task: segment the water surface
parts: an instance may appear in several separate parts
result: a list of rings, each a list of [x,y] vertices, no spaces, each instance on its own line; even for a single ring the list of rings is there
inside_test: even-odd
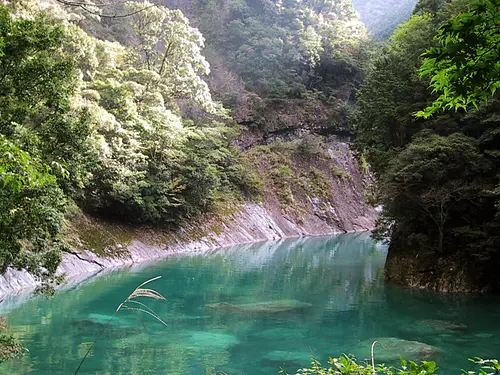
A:
[[[467,357],[500,357],[500,299],[474,296],[451,297],[411,291],[383,284],[384,248],[375,245],[365,233],[249,245],[223,249],[207,255],[174,257],[155,265],[108,273],[71,289],[59,292],[50,300],[38,297],[13,307],[14,300],[7,300],[0,306],[13,329],[24,341],[30,352],[24,359],[0,365],[0,374],[35,374],[40,375],[73,374],[86,350],[123,299],[143,281],[158,276],[163,277],[151,285],[167,298],[166,302],[157,301],[147,302],[167,323],[167,328],[146,315],[140,318],[133,312],[121,311],[97,343],[79,374],[179,374],[206,375],[223,371],[229,375],[276,375],[281,367],[290,373],[308,364],[311,357],[324,361],[345,352],[366,358],[370,355],[365,343],[380,337],[391,337],[422,342],[435,347],[441,375],[459,374],[461,368],[468,368]],[[266,314],[266,303],[297,304],[297,309]],[[214,309],[206,306],[218,303],[229,303]]]

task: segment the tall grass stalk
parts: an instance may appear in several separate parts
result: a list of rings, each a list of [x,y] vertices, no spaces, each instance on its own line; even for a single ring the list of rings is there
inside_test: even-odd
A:
[[[135,299],[140,298],[148,298],[165,301],[166,299],[158,292],[149,288],[142,288],[146,285],[161,278],[161,276],[159,276],[146,281],[137,287],[118,307],[106,324],[101,330],[98,335],[92,343],[80,363],[74,374],[77,375],[83,364],[93,348],[95,344],[104,332],[118,312],[122,310],[128,310],[133,311],[136,313],[144,313],[151,316],[164,325],[168,326],[153,310],[143,303]],[[144,323],[139,315],[141,322],[145,329]]]
[[[376,369],[375,366],[375,360],[374,351],[376,344],[379,344],[384,350],[388,350],[378,341],[374,341],[372,344],[371,349],[371,358],[373,375],[377,375]]]

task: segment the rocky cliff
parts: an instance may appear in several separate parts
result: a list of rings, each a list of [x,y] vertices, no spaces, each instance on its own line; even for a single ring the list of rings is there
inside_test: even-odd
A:
[[[261,187],[259,195],[252,201],[230,202],[194,221],[182,225],[176,230],[164,231],[156,229],[135,228],[109,223],[82,215],[69,220],[67,234],[73,245],[73,251],[64,254],[63,261],[59,268],[59,274],[64,275],[69,283],[75,283],[102,271],[155,260],[176,254],[199,253],[230,245],[280,239],[290,237],[309,236],[372,230],[377,216],[376,211],[366,203],[365,192],[372,182],[369,172],[348,145],[333,138],[315,137],[300,140],[288,141],[278,140],[269,144],[250,148],[245,155],[249,165],[257,166],[256,175]],[[26,272],[9,269],[0,279],[0,297],[32,289],[36,286],[36,281]]]

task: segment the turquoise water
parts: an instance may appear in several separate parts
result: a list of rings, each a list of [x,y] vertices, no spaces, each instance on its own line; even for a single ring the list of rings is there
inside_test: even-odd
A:
[[[366,359],[369,355],[369,343],[375,338],[388,337],[418,341],[432,346],[432,351],[417,349],[417,355],[430,355],[438,361],[442,374],[459,374],[461,368],[468,368],[467,356],[500,357],[500,300],[495,298],[439,296],[427,293],[414,292],[383,284],[384,249],[374,245],[366,234],[358,234],[268,243],[224,249],[207,255],[174,257],[155,265],[108,273],[71,289],[58,292],[53,299],[35,298],[16,305],[16,299],[4,301],[0,306],[14,330],[22,339],[31,352],[22,359],[0,366],[0,374],[73,374],[86,350],[118,305],[143,281],[158,276],[163,277],[151,285],[166,297],[167,301],[144,301],[166,321],[167,328],[146,315],[140,320],[132,311],[121,311],[97,343],[79,374],[213,374],[223,371],[229,375],[277,374],[280,367],[293,374],[296,369],[308,365],[312,356],[324,362],[329,356],[349,352]],[[408,343],[388,340],[391,350],[414,353]],[[377,348],[377,357],[389,361],[394,354]],[[229,303],[209,307],[220,302]]]

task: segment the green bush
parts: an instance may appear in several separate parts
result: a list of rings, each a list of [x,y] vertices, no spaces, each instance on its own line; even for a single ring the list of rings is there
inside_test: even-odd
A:
[[[293,170],[289,167],[285,165],[279,165],[272,168],[271,173],[271,178],[277,194],[279,198],[281,203],[286,204],[291,204],[293,201],[293,195],[290,186],[291,181],[295,174]]]
[[[5,321],[5,317],[0,317],[0,364],[10,359],[18,357],[22,355],[25,350],[11,332],[8,331],[8,327]]]
[[[302,139],[299,143],[297,147],[297,153],[304,158],[308,160],[312,160],[320,158],[325,155],[325,145],[322,137],[315,135],[309,134]]]
[[[296,375],[430,375],[435,374],[438,368],[435,362],[431,361],[423,361],[419,363],[407,360],[401,358],[401,367],[381,365],[375,365],[375,359],[372,355],[372,365],[364,362],[358,363],[353,356],[345,355],[338,358],[330,358],[326,367],[317,361],[313,361],[310,368],[304,368],[297,370]],[[470,375],[478,374],[483,375],[494,373],[498,373],[500,366],[498,360],[484,360],[480,358],[468,359],[474,363],[474,367],[478,366],[478,372],[470,370],[465,374]],[[282,369],[279,373],[285,373]]]

